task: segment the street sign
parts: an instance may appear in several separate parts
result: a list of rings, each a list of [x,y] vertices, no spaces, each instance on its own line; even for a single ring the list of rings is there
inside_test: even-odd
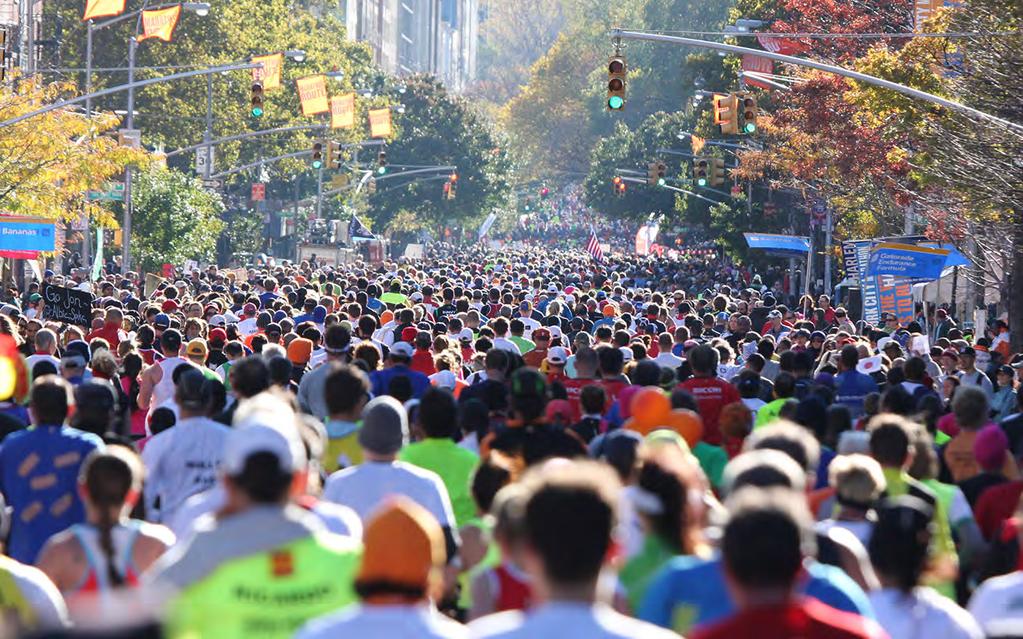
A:
[[[251,189],[251,201],[265,201],[266,184],[257,182],[252,184]]]
[[[223,181],[216,179],[207,179],[203,181],[204,187],[212,189],[218,189],[223,187]]]
[[[207,177],[213,173],[215,161],[214,146],[202,146],[196,149],[195,162],[195,170],[198,175]]]
[[[138,149],[141,148],[141,130],[137,129],[120,129],[118,132],[118,140],[121,145],[134,149]]]
[[[347,186],[350,182],[350,176],[346,173],[340,173],[335,175],[331,178],[330,183],[331,188],[335,189],[339,189]]]
[[[101,191],[89,191],[87,194],[87,201],[124,201],[125,184],[121,182],[110,182],[105,185],[105,190]]]

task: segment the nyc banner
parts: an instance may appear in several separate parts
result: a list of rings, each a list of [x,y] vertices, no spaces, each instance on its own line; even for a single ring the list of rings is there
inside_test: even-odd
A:
[[[99,18],[110,17],[120,15],[125,10],[125,0],[86,0],[86,5],[83,17],[83,21],[87,21]]]
[[[0,251],[11,251],[50,252],[55,250],[56,229],[54,221],[43,218],[36,218],[12,216],[0,216]]]
[[[370,128],[370,137],[375,138],[381,138],[390,136],[392,132],[391,123],[391,113],[389,108],[370,110],[368,113]]]
[[[252,68],[252,76],[254,82],[261,82],[265,91],[281,87],[282,70],[284,55],[281,53],[262,56],[257,56],[252,58],[252,63],[261,63],[263,68]]]
[[[321,75],[314,75],[297,79],[296,83],[303,114],[307,116],[328,112],[330,110],[327,93],[325,76]]]
[[[349,129],[355,126],[355,94],[347,94],[345,95],[332,97],[330,100],[331,124],[332,129],[342,128]]]
[[[939,279],[950,250],[890,242],[884,242],[874,246],[871,250],[866,275],[886,275],[920,281],[927,281]]]
[[[136,38],[140,42],[147,39],[154,38],[167,42],[172,40],[174,30],[180,17],[181,5],[177,5],[169,8],[152,10],[142,12],[142,19],[143,33]]]

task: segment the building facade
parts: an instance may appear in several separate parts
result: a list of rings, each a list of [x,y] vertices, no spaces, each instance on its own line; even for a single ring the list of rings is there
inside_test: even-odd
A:
[[[341,0],[340,9],[350,38],[367,43],[373,50],[375,62],[386,72],[398,75],[425,73],[434,75],[452,91],[459,92],[465,89],[476,76],[479,29],[479,0]]]

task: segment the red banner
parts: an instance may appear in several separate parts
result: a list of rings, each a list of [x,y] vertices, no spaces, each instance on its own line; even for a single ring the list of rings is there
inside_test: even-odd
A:
[[[751,54],[744,54],[741,61],[742,70],[746,72],[750,72],[762,74],[773,74],[774,70],[774,65],[773,61],[767,58]],[[748,75],[744,75],[743,80],[745,84],[768,90],[772,89],[771,85]]]
[[[262,183],[253,183],[251,187],[251,201],[265,201],[265,196],[266,184]]]

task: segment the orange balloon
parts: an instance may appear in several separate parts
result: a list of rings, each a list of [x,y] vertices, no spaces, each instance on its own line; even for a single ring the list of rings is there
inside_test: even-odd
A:
[[[671,405],[670,400],[660,388],[654,387],[644,387],[635,393],[630,402],[630,415],[640,427],[648,431],[664,425],[671,411]]]
[[[701,417],[694,412],[686,409],[675,409],[670,412],[666,426],[670,428],[683,437],[691,449],[701,440],[703,432],[703,423]]]

